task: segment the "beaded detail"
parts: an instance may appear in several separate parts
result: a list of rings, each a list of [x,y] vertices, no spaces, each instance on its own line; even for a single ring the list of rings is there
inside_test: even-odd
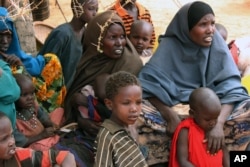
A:
[[[20,112],[17,112],[18,116],[21,120],[25,121],[29,124],[31,128],[36,129],[37,125],[37,120],[34,110],[34,108],[29,108],[31,109],[28,109],[32,116],[29,120]]]

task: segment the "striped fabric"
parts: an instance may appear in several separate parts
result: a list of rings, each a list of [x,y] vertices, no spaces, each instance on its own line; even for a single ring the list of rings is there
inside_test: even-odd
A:
[[[114,10],[118,13],[117,14],[122,18],[125,28],[126,34],[129,34],[131,26],[134,21],[133,17],[129,15],[127,11],[121,6],[120,1],[121,0],[117,0],[115,4],[109,9]],[[138,13],[138,20],[145,20],[149,22],[153,25],[153,21],[152,23],[150,12],[145,7],[140,4],[136,2],[135,3],[136,7],[137,5]],[[152,38],[151,47],[154,48],[156,38],[155,31],[153,31]]]
[[[108,119],[106,120],[105,120],[97,136],[96,143],[95,141],[96,146],[94,149],[96,150],[95,155],[95,163],[94,167],[112,167],[116,166],[123,167],[146,167],[148,166],[138,146],[132,137],[130,137],[126,130],[112,121]]]

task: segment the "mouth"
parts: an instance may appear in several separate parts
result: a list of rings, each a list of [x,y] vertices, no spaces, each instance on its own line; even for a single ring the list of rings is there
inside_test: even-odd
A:
[[[134,122],[138,119],[138,115],[132,115],[128,117],[129,120]]]
[[[121,55],[123,52],[123,48],[119,49],[115,49],[114,52],[116,55]]]
[[[213,38],[212,36],[209,36],[203,39],[205,40],[203,41],[208,42],[212,42]]]
[[[14,155],[16,151],[16,147],[12,148],[11,148],[8,153],[9,155],[13,156]]]

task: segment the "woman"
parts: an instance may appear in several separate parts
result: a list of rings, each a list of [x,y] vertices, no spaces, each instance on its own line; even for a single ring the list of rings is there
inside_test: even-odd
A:
[[[0,42],[0,58],[2,59],[11,65],[13,73],[22,73],[26,71],[32,76],[34,77],[34,82],[36,86],[36,93],[38,102],[42,105],[47,112],[53,112],[56,108],[60,107],[63,101],[64,97],[66,93],[66,89],[64,85],[64,79],[62,74],[62,70],[60,62],[56,56],[56,55],[52,54],[38,55],[34,57],[25,53],[20,47],[18,37],[13,21],[10,17],[6,8],[0,7]]]
[[[161,115],[164,120],[162,124],[167,123],[166,130],[169,134],[164,136],[164,140],[158,140],[158,144],[164,147],[158,148],[151,145],[150,141],[146,141],[149,147],[149,154],[153,160],[159,161],[163,159],[167,160],[169,149],[171,136],[181,119],[174,107],[177,107],[178,104],[188,104],[188,99],[191,92],[198,87],[208,87],[217,93],[222,105],[222,109],[217,122],[214,128],[206,134],[206,139],[208,143],[208,151],[212,154],[218,151],[225,142],[230,150],[244,150],[249,142],[250,136],[250,119],[249,115],[250,111],[249,107],[250,99],[245,89],[241,84],[240,75],[225,43],[220,35],[215,29],[215,17],[212,8],[206,3],[197,1],[183,6],[177,13],[169,25],[165,34],[160,39],[160,43],[154,55],[148,63],[144,66],[139,75],[140,80],[143,88],[144,104],[143,111],[145,120],[149,118],[153,121],[155,120],[155,112]],[[178,108],[184,115],[188,114],[188,108],[185,113],[182,108]],[[150,114],[151,117],[145,117],[146,114]],[[160,153],[164,154],[159,158]]]
[[[66,121],[65,124],[73,122],[78,122],[78,125],[81,131],[76,131],[75,134],[68,134],[56,147],[60,149],[72,149],[77,152],[76,159],[78,160],[78,164],[82,165],[93,166],[93,143],[99,129],[100,122],[97,122],[87,118],[83,118],[78,110],[78,106],[81,105],[88,107],[88,103],[80,100],[86,98],[81,92],[81,89],[87,85],[95,86],[93,84],[96,78],[103,74],[111,74],[121,70],[133,73],[137,75],[142,66],[142,62],[133,46],[127,38],[122,20],[113,11],[106,11],[95,16],[89,23],[85,31],[84,42],[84,47],[86,49],[78,65],[74,81],[68,91],[66,96],[64,110],[65,108],[65,117]],[[105,106],[102,107],[102,112],[104,111]],[[73,135],[73,140],[71,135]]]

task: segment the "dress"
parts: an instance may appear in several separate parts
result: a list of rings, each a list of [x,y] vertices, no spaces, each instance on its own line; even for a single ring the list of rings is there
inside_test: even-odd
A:
[[[206,149],[207,143],[203,143],[204,137],[205,139],[205,134],[203,130],[195,123],[193,118],[187,118],[180,123],[176,129],[172,140],[170,156],[169,161],[169,167],[178,167],[179,165],[177,161],[176,149],[179,132],[180,132],[182,128],[186,128],[189,129],[188,136],[188,146],[189,160],[194,166],[211,167],[211,166],[215,167],[219,167],[223,166],[222,162],[223,158],[223,153],[221,149],[216,155],[211,155],[207,153]]]
[[[143,104],[142,120],[151,119],[145,123],[152,121],[156,123],[160,127],[167,123],[157,118],[160,114],[155,107],[150,104],[147,98],[156,97],[165,104],[170,107],[174,107],[180,104],[188,104],[189,96],[194,89],[201,87],[207,87],[212,89],[218,96],[222,104],[234,104],[235,107],[231,117],[229,117],[224,126],[225,130],[226,143],[229,150],[244,150],[249,141],[250,137],[250,110],[248,106],[250,99],[245,89],[241,84],[241,77],[228,48],[219,33],[216,30],[210,47],[200,47],[191,41],[189,35],[189,30],[187,20],[187,16],[190,3],[183,6],[177,13],[169,25],[165,34],[160,38],[160,42],[156,51],[150,60],[142,69],[139,74],[139,79],[141,82],[143,90],[143,97],[145,100]],[[171,138],[157,128],[148,133],[146,132],[140,133],[146,136],[154,134],[158,134],[163,137],[158,139],[158,145],[162,146],[156,149],[149,139],[145,143],[149,149],[149,153],[153,162],[161,161],[163,159],[167,162]],[[159,154],[158,151],[162,153],[164,158],[158,156],[155,152]],[[183,113],[186,117],[188,114],[188,109]],[[146,119],[144,116],[145,114],[149,115]],[[141,126],[139,130],[144,130]]]
[[[6,114],[7,116],[10,120],[12,124],[12,127],[15,127],[16,121],[16,114],[15,103],[14,103],[20,96],[20,89],[15,79],[12,75],[11,69],[10,68],[8,64],[0,58],[0,71],[1,69],[0,76],[0,111]]]
[[[130,30],[131,26],[134,21],[133,17],[130,16],[126,10],[127,9],[124,9],[120,3],[120,0],[116,0],[115,4],[109,9],[114,10],[117,12],[117,13],[122,19],[123,20],[126,32],[126,34],[130,34]],[[145,20],[149,22],[153,25],[153,24],[149,10],[145,8],[145,7],[140,4],[136,2],[135,3],[135,4],[138,10],[138,20]],[[153,49],[155,44],[156,38],[155,31],[153,29],[152,38],[151,46]]]
[[[76,67],[82,55],[82,50],[83,50],[82,46],[81,41],[78,40],[70,24],[69,23],[65,23],[52,30],[50,33],[41,49],[40,48],[39,54],[43,55],[47,53],[53,53],[58,56],[59,60],[60,60],[63,72],[65,84],[68,89],[74,77]]]
[[[142,62],[139,57],[139,56],[129,40],[125,37],[127,39],[127,43],[124,49],[124,51],[121,57],[117,59],[112,59],[99,52],[100,40],[98,43],[99,36],[104,36],[103,32],[106,32],[109,25],[115,22],[123,26],[122,20],[114,12],[110,11],[105,11],[97,15],[89,22],[86,30],[85,31],[84,41],[83,44],[86,49],[77,67],[75,78],[70,87],[67,93],[64,105],[64,116],[66,120],[66,124],[77,121],[77,116],[79,113],[79,111],[75,109],[71,102],[71,100],[74,94],[80,92],[83,87],[87,85],[93,86],[94,80],[98,75],[106,73],[111,74],[121,70],[129,72],[136,75],[138,74],[142,66]],[[56,148],[62,150],[71,150],[76,158],[77,165],[81,167],[92,167],[94,162],[93,144],[96,136],[91,136],[87,134],[83,130],[79,129],[79,130],[69,133],[60,139],[60,143],[56,144]],[[103,113],[105,106],[101,105],[94,106],[99,112]],[[104,26],[101,32],[100,26]],[[103,119],[101,117],[101,122]]]
[[[23,117],[20,111],[17,111],[17,115],[16,126],[19,131],[20,132],[26,137],[30,137],[38,135],[44,131],[45,127],[43,126],[43,122],[49,119],[48,114],[43,111],[42,108],[35,107],[30,109],[34,111],[28,111],[32,113],[33,113],[31,118],[28,120]],[[35,150],[43,151],[48,150],[56,144],[59,140],[59,136],[58,135],[54,135],[56,136],[46,138],[35,142],[28,146],[32,149]]]
[[[51,112],[62,105],[66,92],[66,88],[64,82],[64,78],[62,74],[62,70],[60,62],[56,55],[49,53],[50,54],[40,55],[34,56],[26,54],[21,48],[19,44],[19,40],[13,21],[9,16],[8,12],[6,8],[0,7],[0,17],[5,18],[0,20],[0,31],[9,30],[12,32],[12,39],[9,47],[5,54],[14,54],[20,58],[25,68],[30,75],[34,78],[34,82],[36,89],[36,93],[38,102],[42,105],[47,112]],[[15,71],[18,67],[12,65],[12,71]]]
[[[46,167],[50,167],[56,165],[54,164],[59,164],[60,166],[68,153],[67,151],[61,151],[51,150],[53,149],[46,151],[35,151],[31,149],[27,148],[17,148],[16,151],[15,155],[10,159],[6,160],[3,160],[3,164],[1,164],[0,163],[1,167],[22,167],[26,166]]]
[[[125,129],[109,119],[106,119],[103,123],[101,129],[100,129],[96,139],[96,154],[94,167],[102,167],[117,166],[140,167],[144,167],[148,166],[139,148],[139,147],[135,141],[128,133]]]

